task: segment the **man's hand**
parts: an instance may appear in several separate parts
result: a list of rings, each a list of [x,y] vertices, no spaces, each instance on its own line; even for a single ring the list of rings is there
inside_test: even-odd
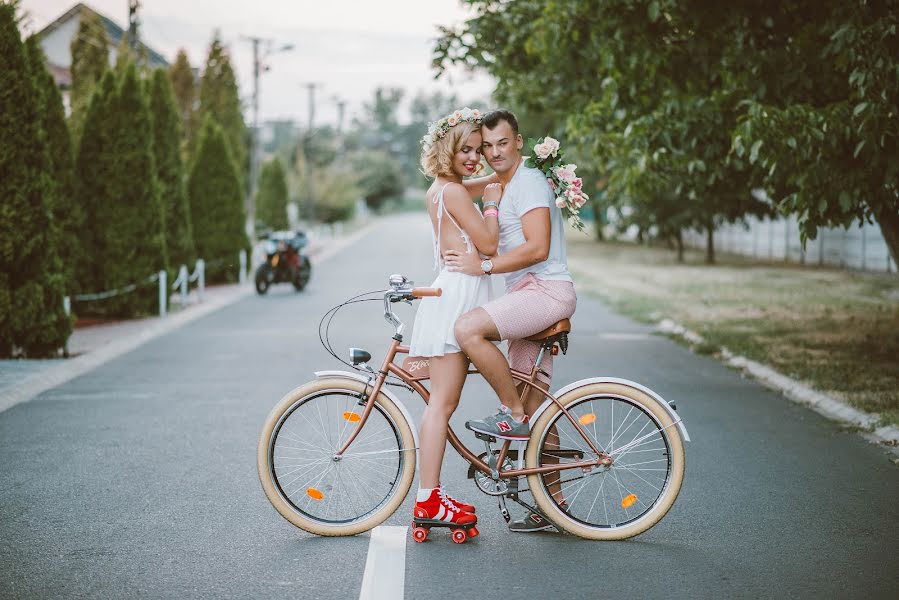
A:
[[[486,186],[483,196],[483,200],[485,203],[492,202],[499,204],[502,198],[503,190],[503,186],[499,183],[491,183]]]
[[[465,274],[474,276],[485,275],[481,267],[482,260],[476,252],[468,253],[455,250],[448,250],[444,255],[444,261],[449,271],[454,272],[460,272]]]

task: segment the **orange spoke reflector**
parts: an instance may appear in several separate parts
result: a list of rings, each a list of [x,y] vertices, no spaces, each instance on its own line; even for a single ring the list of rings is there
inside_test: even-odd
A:
[[[637,500],[637,496],[634,494],[630,494],[624,498],[621,503],[622,508],[628,508],[634,504]]]
[[[593,424],[596,420],[596,415],[593,413],[589,413],[581,416],[578,420],[580,424],[585,425]]]
[[[313,499],[318,501],[322,500],[324,496],[322,492],[315,488],[310,487],[306,491],[307,495]]]
[[[343,413],[343,418],[350,422],[357,422],[361,420],[361,416],[357,413],[348,411]]]

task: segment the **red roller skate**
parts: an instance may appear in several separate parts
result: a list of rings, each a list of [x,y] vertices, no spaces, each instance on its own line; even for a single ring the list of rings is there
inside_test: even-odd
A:
[[[414,508],[414,516],[412,524],[412,539],[417,542],[425,542],[432,527],[445,527],[451,529],[452,538],[455,543],[461,543],[478,535],[476,515],[458,508],[439,488],[433,489],[428,499],[422,502],[416,502]]]

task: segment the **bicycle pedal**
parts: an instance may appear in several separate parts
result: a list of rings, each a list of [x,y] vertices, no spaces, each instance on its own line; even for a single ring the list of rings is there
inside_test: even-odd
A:
[[[485,441],[489,443],[496,443],[497,438],[491,435],[482,433],[481,432],[473,431],[476,438]]]

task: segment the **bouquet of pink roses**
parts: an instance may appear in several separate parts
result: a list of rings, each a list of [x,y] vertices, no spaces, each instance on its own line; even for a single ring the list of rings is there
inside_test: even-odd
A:
[[[560,208],[572,227],[580,231],[584,231],[584,224],[579,216],[579,210],[590,197],[582,191],[582,181],[576,174],[577,164],[562,164],[563,152],[557,139],[548,136],[537,140],[529,139],[527,143],[526,150],[529,156],[525,164],[529,167],[536,168],[543,172],[556,196],[555,205]]]

